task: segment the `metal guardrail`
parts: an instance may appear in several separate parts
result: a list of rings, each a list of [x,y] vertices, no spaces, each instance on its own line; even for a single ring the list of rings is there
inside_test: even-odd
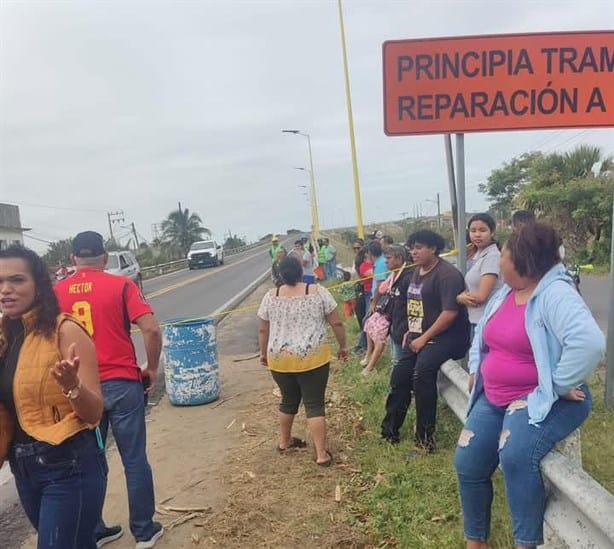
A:
[[[144,280],[148,279],[168,273],[187,268],[187,258],[181,259],[161,264],[141,268],[141,273]],[[263,243],[259,242],[252,244],[227,250],[224,250],[224,255],[227,256],[234,255],[264,245]]]
[[[605,549],[614,548],[614,496],[582,469],[581,463],[562,453],[558,446],[542,460],[541,469],[549,491],[545,516],[546,544],[541,547],[560,548],[569,547],[573,549]],[[468,395],[467,391],[469,374],[455,361],[450,360],[442,365],[438,382],[440,394],[460,420],[464,423],[468,402]]]
[[[187,261],[184,257],[184,259],[177,260],[165,263],[152,266],[146,267],[141,268],[141,274],[143,279],[147,279],[167,273],[182,269],[187,267]]]

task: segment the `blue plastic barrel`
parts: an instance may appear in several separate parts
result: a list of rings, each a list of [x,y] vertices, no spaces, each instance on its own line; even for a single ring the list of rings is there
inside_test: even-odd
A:
[[[170,402],[174,405],[185,406],[206,404],[219,398],[220,390],[220,379],[215,327],[213,320],[209,318],[195,320],[179,319],[173,319],[163,323],[163,352],[165,364],[165,377],[166,389]]]

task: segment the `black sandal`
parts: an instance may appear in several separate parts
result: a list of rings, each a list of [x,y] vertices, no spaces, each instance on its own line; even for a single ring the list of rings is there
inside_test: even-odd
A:
[[[329,457],[330,458],[326,461],[321,463],[318,463],[316,460],[316,465],[320,466],[321,467],[329,467],[332,465],[333,461],[333,456],[331,452],[327,450],[326,451],[326,452]]]
[[[280,453],[282,453],[290,449],[296,449],[305,448],[308,444],[303,440],[297,437],[292,437],[290,444],[285,448],[281,448],[279,445],[276,450]]]

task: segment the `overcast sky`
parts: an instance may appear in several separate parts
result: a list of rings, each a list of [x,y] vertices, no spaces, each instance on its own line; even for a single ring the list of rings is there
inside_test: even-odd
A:
[[[31,236],[49,241],[65,238],[87,228],[108,234],[107,213],[121,210],[145,240],[152,238],[152,224],[162,221],[178,202],[199,214],[219,238],[229,230],[250,239],[294,227],[305,229],[310,225],[309,207],[300,185],[308,184],[308,174],[292,168],[307,166],[307,142],[302,137],[280,133],[283,127],[310,132],[322,228],[355,224],[352,175],[337,5],[334,0],[234,1],[230,0],[156,1],[65,1],[0,0],[0,201],[20,205],[23,226],[32,227]],[[394,39],[497,33],[614,29],[614,2],[610,0],[485,1],[345,0],[344,13],[365,223],[397,218],[421,205],[424,215],[437,211],[432,201],[440,191],[444,210],[449,204],[442,136],[385,137],[382,116],[382,41]],[[488,207],[476,187],[501,163],[528,150],[566,150],[584,142],[597,145],[614,155],[614,131],[610,129],[467,134],[466,141],[468,211]],[[25,243],[42,251],[46,246],[28,237]],[[118,235],[127,232],[116,224]]]

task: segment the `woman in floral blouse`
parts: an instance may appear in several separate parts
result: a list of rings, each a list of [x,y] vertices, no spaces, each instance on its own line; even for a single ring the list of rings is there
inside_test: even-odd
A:
[[[331,348],[327,341],[327,325],[331,326],[339,345],[339,358],[347,359],[346,336],[344,326],[337,310],[337,304],[328,290],[320,285],[302,283],[302,268],[299,262],[291,256],[280,262],[279,269],[284,285],[269,291],[264,297],[258,310],[260,357],[261,364],[268,367],[281,392],[281,402],[279,408],[280,429],[278,450],[282,452],[289,448],[302,448],[307,445],[303,440],[292,436],[292,425],[301,401],[304,403],[308,424],[315,447],[316,463],[321,466],[331,466],[333,459],[326,446],[325,393],[329,372],[329,364],[332,357]]]

